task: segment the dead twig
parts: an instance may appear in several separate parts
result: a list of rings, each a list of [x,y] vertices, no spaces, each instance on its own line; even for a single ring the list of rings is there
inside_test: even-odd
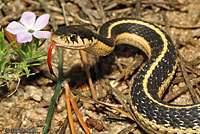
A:
[[[106,18],[105,13],[103,9],[102,2],[101,0],[92,0],[93,3],[95,7],[99,13],[102,18],[102,23],[106,22]]]
[[[70,103],[69,90],[69,86],[67,82],[66,81],[64,85],[65,87],[66,100],[67,110],[69,123],[70,125],[71,133],[73,134],[77,133],[75,131],[74,122],[72,116],[72,112]]]
[[[120,75],[121,76],[118,76],[117,80],[116,78],[116,82],[117,82],[123,78],[124,76],[125,78],[123,79],[127,79],[128,75],[130,74],[142,64],[143,60],[143,56],[139,55],[138,54],[135,58],[134,62],[133,62],[125,69],[124,69]]]
[[[69,122],[67,121],[69,121],[68,118],[69,117],[66,117],[63,124],[60,129],[58,133],[60,134],[64,134],[65,132],[65,130]]]
[[[141,14],[141,0],[136,0],[136,5],[135,18],[140,18]]]
[[[117,133],[118,134],[125,134],[127,132],[134,131],[137,126],[137,124],[134,124],[124,129]]]
[[[186,85],[187,86],[180,87],[180,89],[179,90],[175,92],[171,92],[167,94],[165,98],[163,100],[166,102],[168,102],[176,98],[182,94],[188,91],[188,86]],[[194,85],[198,84],[200,82],[200,78],[194,78],[190,80],[191,84]]]
[[[183,62],[183,58],[181,54],[179,52],[180,63],[180,67],[181,67],[184,79],[189,89],[192,99],[194,103],[199,103],[199,102],[196,96],[193,88],[189,79],[188,80],[188,75],[185,69],[185,66],[183,65],[184,63]]]
[[[70,101],[74,110],[75,113],[81,125],[86,133],[86,134],[90,134],[90,132],[86,124],[83,120],[81,115],[76,104],[74,100],[71,92],[69,92],[70,96]]]
[[[84,65],[88,79],[88,80],[90,87],[92,96],[94,100],[97,100],[97,98],[94,86],[92,82],[91,74],[90,74],[88,62],[87,57],[84,51],[82,50],[80,50],[80,54],[82,59],[82,61]]]
[[[80,100],[88,103],[94,104],[98,104],[99,106],[102,105],[113,109],[121,113],[132,120],[134,120],[132,116],[128,113],[124,111],[112,104],[106,103],[105,102],[97,101],[93,99],[82,97],[80,97]]]

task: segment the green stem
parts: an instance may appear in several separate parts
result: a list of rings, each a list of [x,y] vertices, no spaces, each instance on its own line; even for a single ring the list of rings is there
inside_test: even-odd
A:
[[[44,127],[43,132],[43,134],[47,134],[48,130],[52,117],[54,109],[56,102],[58,99],[61,87],[61,83],[63,74],[63,52],[61,48],[58,48],[59,64],[58,69],[59,67],[59,72],[58,76],[57,81],[56,89],[53,96],[51,100],[51,104],[50,104],[47,116]],[[44,0],[39,0],[39,1],[42,5],[45,11],[50,14],[50,10],[47,7],[46,2],[45,4]],[[50,17],[50,21],[54,31],[56,31],[57,27],[57,26],[53,17]]]
[[[47,134],[48,130],[52,117],[54,109],[57,99],[58,99],[61,87],[61,81],[63,73],[63,66],[62,68],[63,64],[63,52],[61,48],[59,48],[58,50],[59,54],[58,52],[59,60],[59,68],[58,66],[59,70],[59,75],[57,81],[56,89],[53,96],[51,100],[51,102],[48,112],[44,127],[43,132],[43,134]]]

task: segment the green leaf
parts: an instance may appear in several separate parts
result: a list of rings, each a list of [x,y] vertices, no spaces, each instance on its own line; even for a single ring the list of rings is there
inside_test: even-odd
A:
[[[37,63],[33,63],[29,65],[31,66],[38,66],[42,64],[39,62]]]
[[[0,80],[0,87],[4,82]]]
[[[10,62],[8,61],[10,60],[6,59],[5,60],[0,62],[0,73],[3,73],[5,71],[6,65],[5,67],[6,63]]]
[[[4,32],[2,27],[0,34],[0,51],[3,51],[4,49]]]
[[[30,74],[30,71],[27,66],[23,66],[23,68],[27,76],[28,78]]]
[[[4,3],[3,3],[1,4],[0,5],[0,10],[4,5]]]
[[[11,78],[7,76],[0,76],[0,79],[5,79],[3,80],[10,81],[11,79]]]
[[[35,38],[34,42],[35,43],[31,44],[37,46],[35,48],[37,49],[35,49],[36,51],[39,47],[39,39]]]
[[[39,47],[39,39],[34,39],[34,41],[30,43],[29,42],[21,45],[21,48],[15,46],[14,54],[15,52],[19,57],[19,61],[17,62],[11,63],[14,64],[16,68],[14,74],[15,72],[15,76],[20,77],[24,75],[26,75],[28,78],[30,74],[30,70],[29,67],[34,66],[38,66],[42,64],[40,62],[46,59],[47,57],[47,52],[44,51],[44,49],[42,49],[38,51]]]
[[[4,50],[8,50],[15,42],[16,44],[16,41],[14,41],[4,47]]]
[[[25,60],[26,54],[23,50],[23,44],[21,48],[20,48],[16,46],[14,47],[16,48],[15,53],[17,53],[19,56],[21,61]]]

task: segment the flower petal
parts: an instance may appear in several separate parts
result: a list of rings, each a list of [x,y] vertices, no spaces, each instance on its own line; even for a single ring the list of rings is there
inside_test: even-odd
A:
[[[51,32],[47,31],[37,31],[33,33],[33,36],[39,39],[42,38],[50,38],[51,36]]]
[[[34,26],[34,30],[36,30],[37,31],[42,29],[48,24],[50,15],[48,14],[44,14],[42,15],[39,17],[38,17]]]
[[[10,22],[6,28],[7,31],[13,34],[16,34],[20,32],[25,32],[26,29],[25,28],[23,25],[15,21],[12,21],[11,24]]]
[[[17,38],[17,42],[22,43],[31,42],[32,40],[32,34],[31,34],[27,32],[21,32],[16,34],[18,35],[16,36]]]
[[[24,12],[21,17],[20,22],[28,29],[32,29],[34,25],[36,18],[36,17],[35,13],[31,12]]]

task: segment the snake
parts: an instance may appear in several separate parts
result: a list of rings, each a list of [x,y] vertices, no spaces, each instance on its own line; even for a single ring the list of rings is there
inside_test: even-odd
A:
[[[140,69],[135,78],[130,92],[130,105],[134,119],[143,130],[150,134],[200,134],[200,104],[178,105],[167,103],[161,99],[162,96],[172,80],[176,71],[178,65],[176,49],[170,37],[159,27],[149,22],[143,20],[132,18],[118,18],[106,22],[96,32],[86,27],[80,25],[62,26],[60,27],[53,33],[51,38],[55,45],[55,46],[74,50],[83,50],[94,55],[101,56],[109,55],[114,49],[116,45],[125,44],[138,48],[147,56],[147,63]]]

